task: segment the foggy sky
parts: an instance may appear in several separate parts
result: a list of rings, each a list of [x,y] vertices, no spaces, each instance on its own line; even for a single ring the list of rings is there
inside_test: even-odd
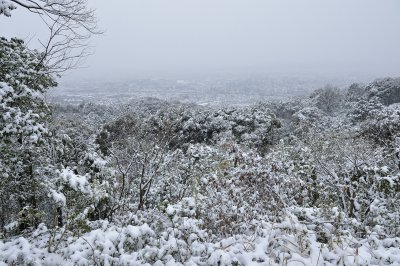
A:
[[[65,79],[107,79],[167,76],[204,75],[230,73],[234,74],[269,73],[293,74],[293,73],[353,75],[366,74],[377,76],[400,76],[400,0],[392,0],[250,0],[89,0],[89,4],[96,9],[100,28],[106,31],[103,35],[94,37],[91,42],[94,47],[94,54],[85,62],[86,68],[70,72]],[[45,36],[45,30],[39,18],[19,8],[12,13],[12,18],[0,17],[0,35],[22,37],[34,45],[38,37]]]

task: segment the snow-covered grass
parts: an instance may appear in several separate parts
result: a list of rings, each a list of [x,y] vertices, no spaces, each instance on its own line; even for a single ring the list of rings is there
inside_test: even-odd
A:
[[[195,199],[185,199],[182,205],[170,206],[168,214],[157,213],[158,219],[166,222],[160,228],[154,218],[147,223],[135,224],[136,217],[132,215],[124,217],[128,224],[116,224],[100,221],[93,223],[90,231],[76,237],[62,228],[52,231],[42,224],[34,231],[28,235],[16,237],[0,243],[0,265],[400,265],[400,238],[390,238],[382,239],[376,234],[370,234],[361,239],[343,231],[335,233],[334,225],[323,221],[319,225],[300,222],[294,214],[288,214],[282,221],[273,223],[260,220],[251,221],[255,228],[253,234],[239,234],[226,237],[217,237],[209,234],[202,228],[202,221],[194,218],[185,209],[188,200],[193,202]],[[320,241],[321,226],[327,234],[325,244]],[[303,210],[311,215],[313,210]],[[191,217],[181,217],[184,212]]]

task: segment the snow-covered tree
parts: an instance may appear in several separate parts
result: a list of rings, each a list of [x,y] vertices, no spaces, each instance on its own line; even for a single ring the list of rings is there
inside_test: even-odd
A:
[[[368,96],[369,98],[374,97],[378,97],[384,105],[389,105],[395,103],[399,103],[400,101],[400,78],[387,78],[383,79],[379,79],[373,82],[366,87],[367,93],[368,91]]]
[[[1,214],[3,226],[5,221],[12,217],[14,220],[18,214],[24,222],[21,228],[36,222],[38,209],[38,197],[43,196],[41,191],[42,179],[41,172],[47,165],[47,161],[43,154],[43,144],[48,133],[46,122],[49,110],[44,98],[44,93],[56,84],[52,76],[48,74],[47,69],[41,62],[41,54],[36,51],[29,51],[21,40],[0,38],[0,143],[1,155],[0,166],[2,179],[0,179],[1,185],[2,209]],[[27,217],[31,217],[29,222]]]
[[[338,109],[343,100],[343,96],[341,91],[338,88],[328,85],[326,87],[316,90],[311,96],[316,103],[316,106],[327,113],[330,114]]]
[[[6,16],[11,16],[11,11],[17,7],[10,1],[8,0],[3,0],[1,1],[0,2],[0,15],[4,14]]]
[[[92,35],[102,33],[97,28],[97,22],[94,14],[94,10],[87,7],[87,0],[0,0],[0,15],[4,15],[8,17],[12,16],[12,11],[17,8],[23,9],[35,15],[40,16],[44,24],[48,29],[49,38],[38,40],[41,47],[41,51],[39,59],[40,63],[47,66],[47,71],[53,73],[61,74],[70,69],[77,67],[82,63],[82,59],[89,54],[88,40]]]

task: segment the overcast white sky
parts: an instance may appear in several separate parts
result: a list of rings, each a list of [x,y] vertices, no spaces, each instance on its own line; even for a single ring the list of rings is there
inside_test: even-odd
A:
[[[203,75],[225,73],[240,74],[285,73],[289,75],[298,73],[335,74],[369,74],[376,77],[400,75],[400,0],[394,0],[202,0],[89,0],[90,6],[96,8],[100,27],[106,31],[104,35],[93,38],[94,54],[86,62],[87,68],[69,73],[66,79],[106,79],[168,76]],[[0,35],[20,37],[31,40],[32,46],[36,38],[43,35],[44,29],[36,16],[20,8],[13,13],[11,18],[0,17]]]

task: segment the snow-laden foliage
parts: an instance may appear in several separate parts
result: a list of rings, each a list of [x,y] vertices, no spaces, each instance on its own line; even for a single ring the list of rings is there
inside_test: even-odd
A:
[[[0,3],[0,15],[11,16],[11,11],[17,7],[10,1],[8,0],[1,0]]]
[[[376,81],[368,85],[354,84],[344,89],[326,87],[316,91],[308,98],[278,103],[262,103],[252,106],[215,108],[150,99],[133,100],[130,104],[115,107],[85,103],[78,106],[57,106],[53,115],[41,118],[46,129],[39,142],[13,143],[18,147],[40,148],[40,157],[14,160],[13,164],[23,167],[32,162],[35,175],[41,177],[34,194],[26,185],[23,190],[34,195],[36,204],[17,205],[17,191],[8,192],[11,198],[1,198],[2,217],[0,249],[0,263],[19,265],[39,264],[52,265],[400,265],[400,241],[400,111],[396,78]],[[15,86],[4,81],[4,95]],[[7,157],[2,157],[2,164],[9,162]],[[20,182],[11,184],[20,189]],[[388,94],[394,102],[387,102]]]
[[[43,93],[50,87],[56,85],[52,77],[46,73],[46,68],[41,63],[41,54],[35,51],[29,51],[21,40],[0,38],[0,148],[1,152],[0,171],[0,198],[3,203],[0,212],[0,222],[3,226],[7,223],[19,220],[19,225],[21,229],[37,223],[42,214],[38,207],[38,200],[44,195],[41,191],[44,185],[42,173],[46,167],[47,158],[43,157],[45,139],[48,134],[46,123],[46,117],[48,113],[48,108],[44,100]]]
[[[0,106],[1,110],[0,131],[0,136],[3,142],[8,141],[14,141],[13,138],[18,138],[20,142],[29,143],[36,143],[46,131],[43,121],[47,111],[47,106],[43,98],[43,94],[48,88],[56,85],[52,77],[46,73],[45,67],[41,65],[41,55],[35,51],[29,51],[21,40],[15,39],[8,40],[4,38],[0,38],[0,63],[2,67],[0,69]]]
[[[368,97],[370,98],[374,97],[378,97],[384,105],[389,105],[394,103],[398,103],[400,100],[400,78],[388,78],[384,79],[379,79],[370,84],[366,87],[366,91],[368,92]]]
[[[193,217],[195,213],[195,199],[186,197],[180,204],[169,206],[166,214],[155,213],[150,217],[140,217],[141,214],[122,217],[127,223],[111,223],[104,221],[93,224],[92,230],[79,236],[74,236],[60,228],[58,232],[58,238],[53,238],[46,226],[42,223],[28,238],[20,237],[4,243],[0,242],[0,260],[8,264],[82,265],[217,265],[320,265],[396,265],[399,260],[399,238],[387,238],[382,240],[376,235],[372,234],[362,240],[346,232],[342,233],[340,223],[328,221],[315,222],[316,226],[310,222],[316,216],[316,211],[311,209],[291,209],[293,213],[301,212],[309,219],[302,223],[295,215],[284,215],[278,222],[253,221],[254,233],[249,235],[241,234],[234,234],[218,240],[212,237],[203,228],[203,222]],[[341,215],[334,211],[332,215]],[[327,243],[321,243],[326,237]]]

